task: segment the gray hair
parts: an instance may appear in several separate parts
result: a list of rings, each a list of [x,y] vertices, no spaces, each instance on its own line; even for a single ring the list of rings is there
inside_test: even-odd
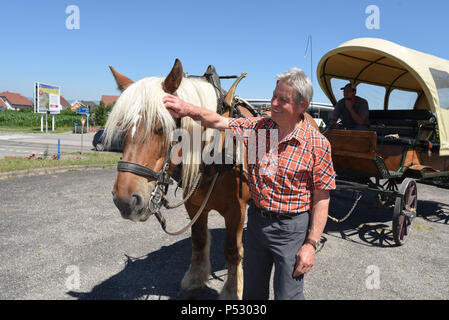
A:
[[[283,81],[287,83],[287,84],[295,89],[297,93],[296,99],[298,104],[301,104],[306,99],[309,103],[312,101],[313,93],[313,86],[311,81],[305,74],[301,69],[295,67],[282,74],[277,76],[278,81]]]

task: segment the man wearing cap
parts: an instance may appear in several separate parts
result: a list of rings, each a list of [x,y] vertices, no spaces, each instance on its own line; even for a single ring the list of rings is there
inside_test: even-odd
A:
[[[364,99],[356,95],[356,86],[349,83],[342,88],[344,97],[343,99],[339,100],[334,109],[332,117],[330,124],[331,128],[335,128],[338,118],[340,118],[342,122],[342,127],[348,129],[365,130],[369,129],[369,113],[368,102]]]

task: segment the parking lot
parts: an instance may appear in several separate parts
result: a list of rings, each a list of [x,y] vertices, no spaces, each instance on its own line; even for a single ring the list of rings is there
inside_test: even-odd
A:
[[[4,180],[0,184],[0,261],[0,299],[145,299],[154,300],[177,299],[180,282],[189,265],[191,249],[189,232],[175,237],[164,234],[154,216],[144,223],[134,223],[122,219],[112,200],[111,191],[116,175],[116,170],[105,169],[92,171],[77,171]],[[329,221],[322,238],[323,246],[317,255],[314,269],[305,277],[305,295],[307,299],[449,299],[449,190],[418,183],[418,212],[409,241],[402,247],[395,247],[391,232],[391,211],[360,203],[354,215],[341,225]],[[223,255],[224,221],[217,212],[210,212],[209,225],[212,238],[211,249],[212,273],[207,287],[198,293],[198,299],[216,299],[226,276],[225,261]],[[182,207],[164,213],[169,230],[179,229],[188,223],[186,211]],[[353,202],[332,199],[330,213],[336,217],[343,217]]]

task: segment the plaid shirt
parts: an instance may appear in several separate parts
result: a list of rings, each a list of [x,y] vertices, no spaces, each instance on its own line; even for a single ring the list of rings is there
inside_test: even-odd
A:
[[[256,117],[258,118],[238,118],[229,120],[229,127],[238,138],[242,138],[248,149],[249,186],[252,198],[257,206],[269,211],[284,214],[306,211],[311,209],[312,199],[312,193],[314,189],[325,190],[335,189],[335,174],[332,163],[330,143],[322,134],[303,120],[295,130],[278,143],[277,136],[277,130],[269,130],[278,128],[277,124],[269,118]]]

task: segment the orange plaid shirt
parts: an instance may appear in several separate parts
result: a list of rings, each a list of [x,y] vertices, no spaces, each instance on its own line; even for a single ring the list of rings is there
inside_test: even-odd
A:
[[[305,120],[292,132],[281,141],[277,141],[277,124],[269,118],[257,117],[255,118],[238,118],[229,120],[229,127],[238,138],[243,140],[248,150],[249,187],[253,201],[259,207],[272,212],[286,215],[311,209],[312,199],[312,193],[314,189],[325,190],[335,189],[335,174],[332,163],[330,142],[318,131]]]

